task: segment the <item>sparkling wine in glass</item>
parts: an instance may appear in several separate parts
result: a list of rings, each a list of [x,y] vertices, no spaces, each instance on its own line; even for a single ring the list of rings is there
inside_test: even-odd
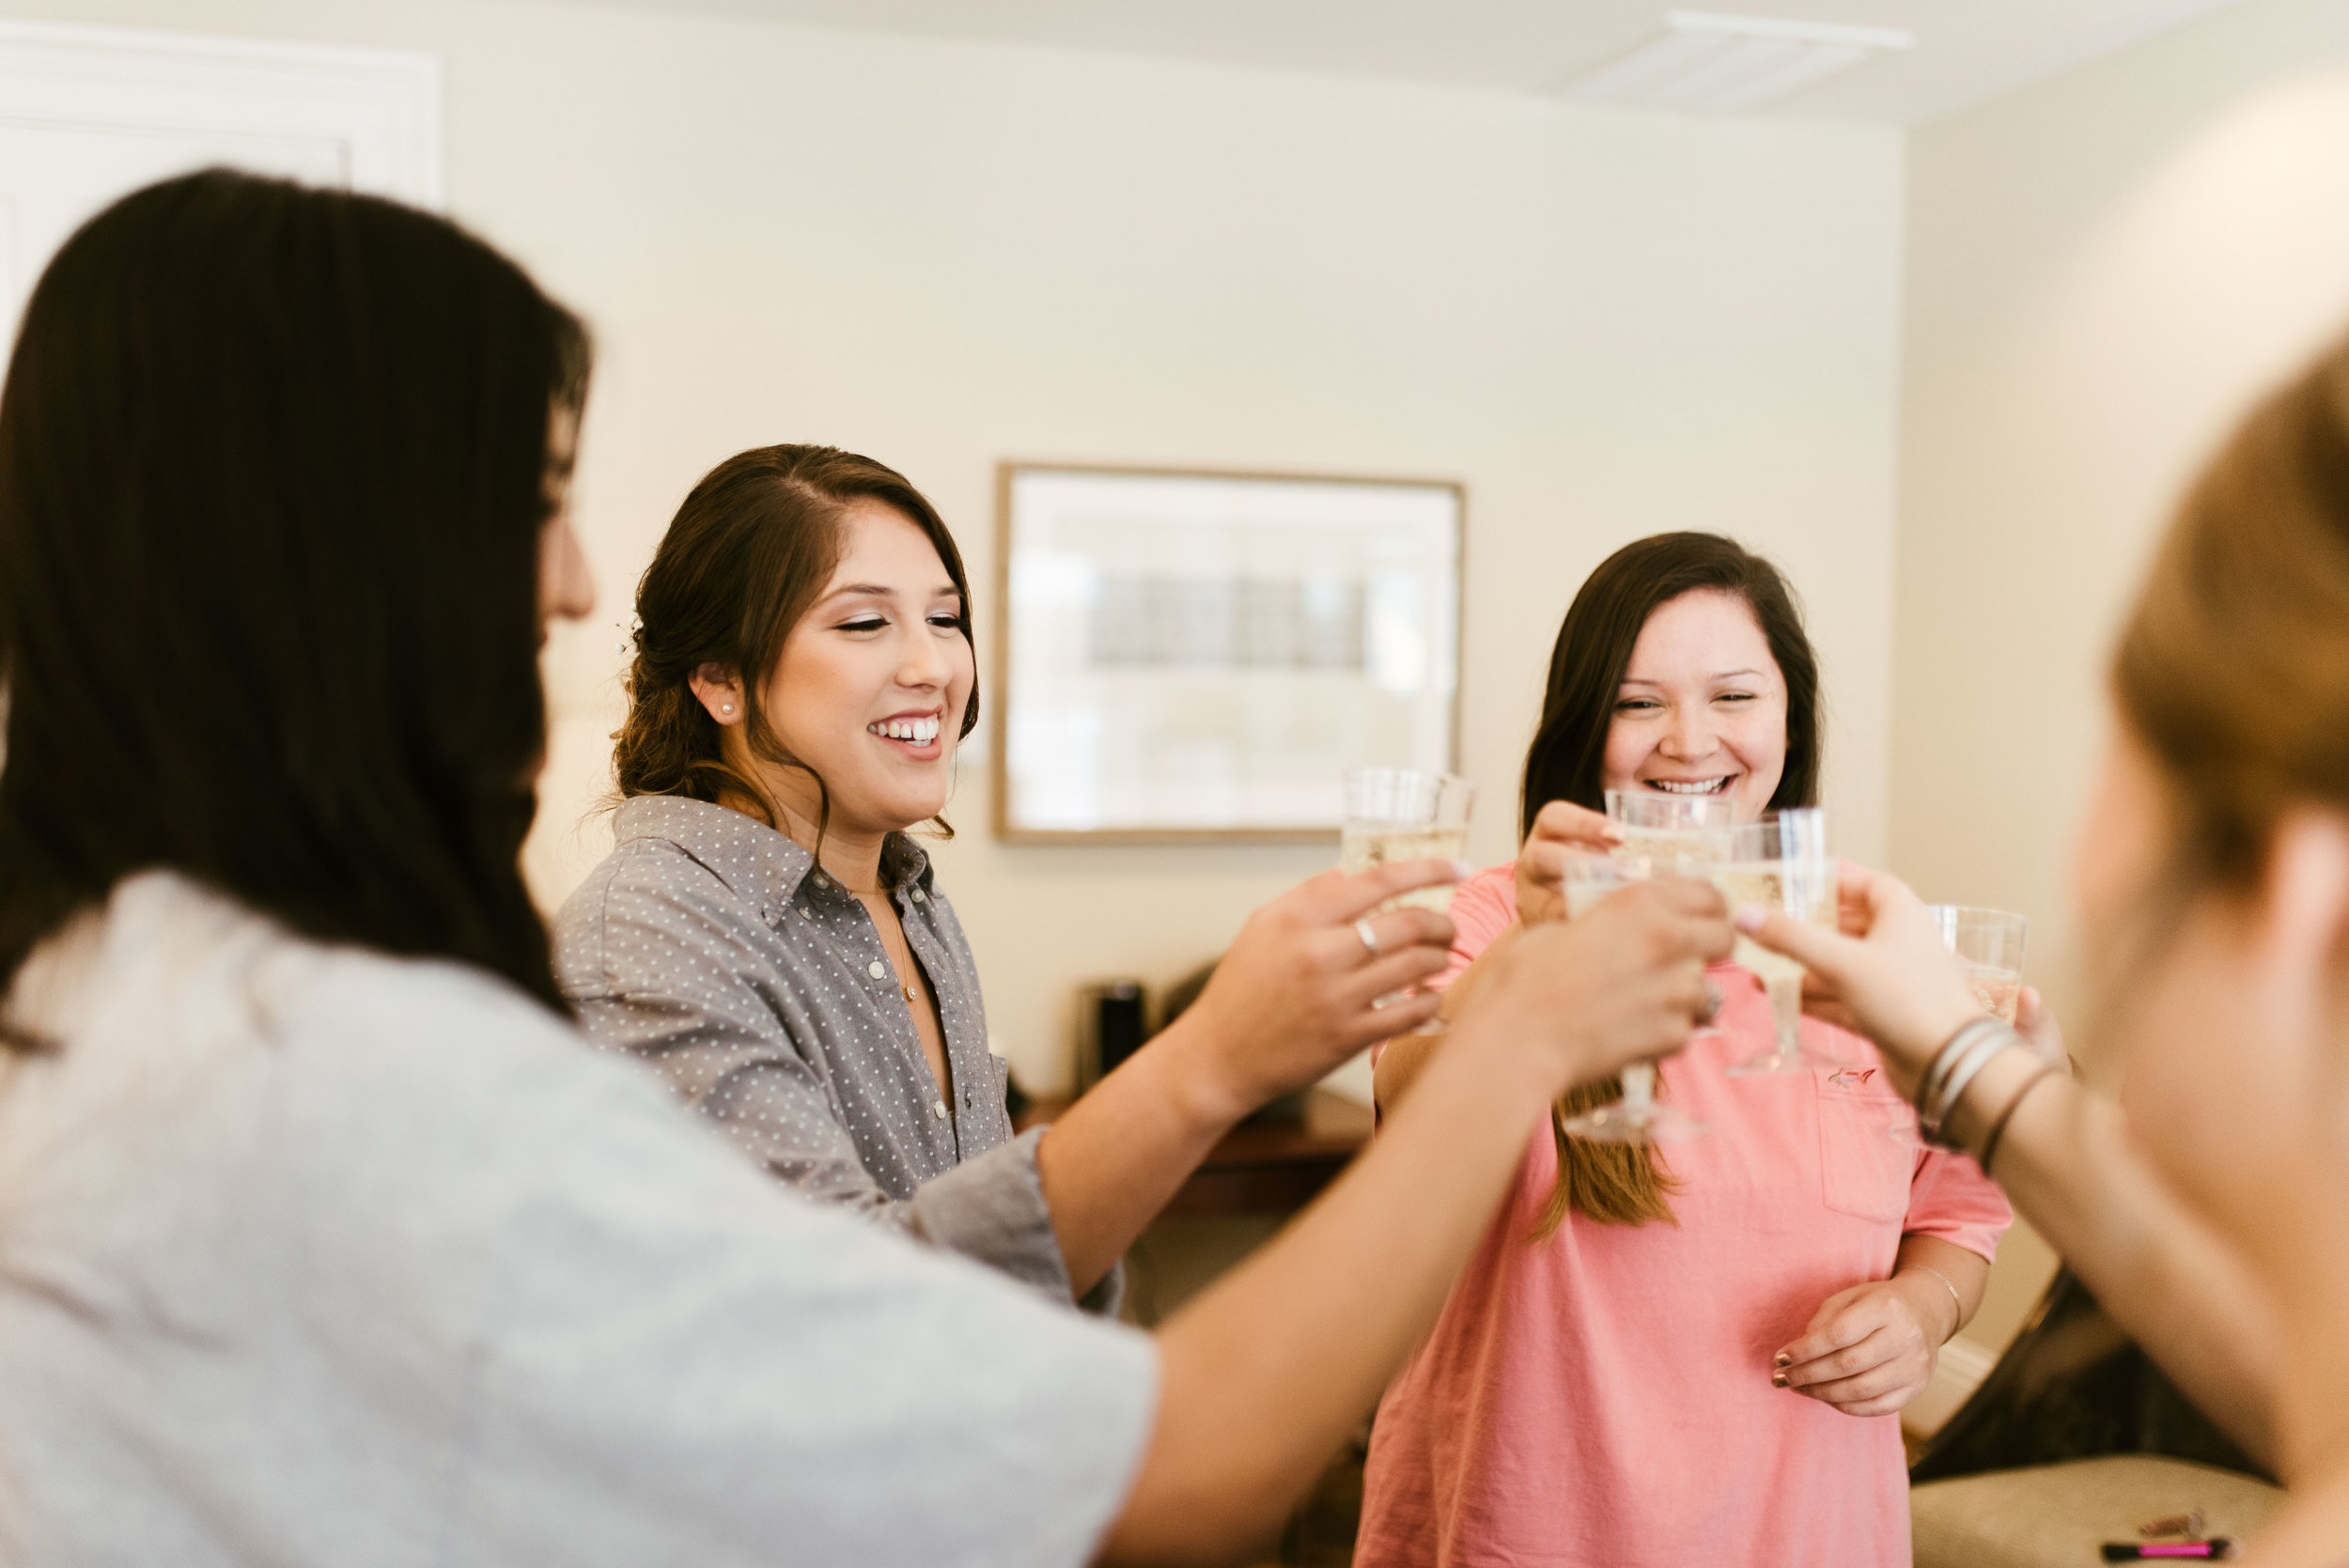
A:
[[[1968,983],[1983,1011],[2012,1025],[2015,1021],[2028,929],[2028,919],[2020,913],[1971,907],[1935,905],[1925,910],[1944,942],[1959,961]]]
[[[1457,862],[1464,857],[1474,786],[1465,779],[1400,768],[1362,768],[1346,774],[1346,809],[1341,836],[1341,869],[1352,875],[1386,863],[1433,858]],[[1377,912],[1409,904],[1444,912],[1452,901],[1454,885],[1445,883],[1402,894],[1381,906]]]
[[[1812,924],[1832,927],[1836,921],[1836,862],[1827,850],[1826,816],[1823,808],[1787,809],[1731,831],[1729,859],[1712,871],[1712,879],[1735,911],[1740,905],[1759,905]],[[1738,936],[1734,959],[1760,978],[1771,1005],[1776,1035],[1773,1047],[1732,1066],[1734,1075],[1772,1075],[1837,1068],[1849,1064],[1804,1046],[1799,1033],[1803,968],[1799,962]]]
[[[1641,790],[1608,790],[1605,794],[1606,815],[1624,828],[1625,837],[1618,853],[1655,862],[1660,874],[1705,876],[1706,870],[1691,870],[1687,862],[1705,866],[1726,859],[1734,808],[1727,796],[1681,796]]]
[[[1703,1123],[1654,1098],[1657,1065],[1652,1061],[1628,1063],[1621,1070],[1622,1098],[1570,1117],[1562,1125],[1570,1136],[1595,1141],[1644,1144],[1672,1143],[1700,1136],[1708,1130]],[[1655,862],[1643,857],[1621,854],[1606,856],[1569,855],[1564,877],[1568,920],[1577,919],[1619,888],[1657,874]]]
[[[1456,861],[1464,859],[1474,785],[1463,778],[1392,768],[1365,768],[1349,770],[1345,779],[1346,809],[1341,836],[1341,869],[1351,875],[1383,864],[1431,858]],[[1447,912],[1455,888],[1449,882],[1406,893],[1380,905],[1371,916],[1406,905]],[[1443,1025],[1433,1018],[1419,1028],[1422,1033],[1440,1032]],[[1381,1005],[1412,993],[1413,987],[1373,1004]]]

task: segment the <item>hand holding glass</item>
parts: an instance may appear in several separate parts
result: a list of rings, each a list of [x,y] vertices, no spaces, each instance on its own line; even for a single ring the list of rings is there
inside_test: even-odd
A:
[[[2015,1022],[2029,921],[2022,913],[1962,906],[1930,905],[1924,910],[1945,945],[1960,961],[1969,986],[1985,1012],[2012,1025]]]
[[[1594,1141],[1648,1144],[1671,1143],[1700,1136],[1708,1130],[1703,1123],[1654,1098],[1657,1066],[1652,1061],[1628,1063],[1621,1070],[1622,1098],[1566,1119],[1563,1127],[1571,1136]],[[1578,919],[1610,894],[1626,885],[1650,879],[1656,869],[1653,861],[1630,856],[1603,857],[1576,855],[1569,858],[1564,875],[1568,920]]]
[[[1341,870],[1354,875],[1382,864],[1423,859],[1462,860],[1475,787],[1468,780],[1387,767],[1350,769],[1345,778],[1346,808],[1341,838]],[[1373,916],[1406,904],[1448,912],[1455,885],[1444,883],[1399,895],[1372,911]],[[1439,1032],[1440,1020],[1429,1020],[1418,1032]]]
[[[1728,862],[1716,868],[1712,878],[1734,910],[1744,905],[1758,905],[1815,924],[1833,926],[1837,920],[1835,860],[1828,853],[1825,812],[1821,807],[1782,810],[1758,822],[1733,828]],[[1769,950],[1740,934],[1734,960],[1760,978],[1771,1004],[1776,1038],[1773,1048],[1737,1063],[1730,1072],[1741,1076],[1797,1073],[1841,1067],[1847,1063],[1802,1045],[1799,1032],[1803,968],[1798,961]]]

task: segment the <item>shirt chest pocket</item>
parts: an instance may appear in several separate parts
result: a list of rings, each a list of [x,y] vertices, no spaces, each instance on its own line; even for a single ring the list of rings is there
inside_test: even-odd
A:
[[[1894,1127],[1903,1121],[1901,1101],[1870,1086],[1843,1086],[1824,1077],[1814,1080],[1818,1105],[1822,1199],[1827,1209],[1873,1222],[1889,1223],[1903,1220],[1907,1211],[1915,1160],[1914,1146],[1895,1140]]]

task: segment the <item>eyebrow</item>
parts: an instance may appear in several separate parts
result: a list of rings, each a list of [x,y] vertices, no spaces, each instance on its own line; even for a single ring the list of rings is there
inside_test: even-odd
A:
[[[887,598],[895,598],[896,590],[886,585],[871,583],[849,583],[833,589],[824,596],[825,603],[841,597],[858,596]],[[961,591],[950,582],[934,588],[931,592],[932,598],[947,597],[960,597]]]
[[[1743,677],[1762,678],[1763,673],[1759,669],[1741,668],[1713,675],[1706,678],[1716,682]],[[1637,685],[1649,686],[1657,686],[1665,683],[1657,681],[1626,676],[1619,684],[1626,686]]]

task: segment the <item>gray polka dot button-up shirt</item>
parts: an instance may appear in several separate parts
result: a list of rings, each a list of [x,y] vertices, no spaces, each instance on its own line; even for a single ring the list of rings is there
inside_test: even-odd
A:
[[[1006,1112],[1004,1067],[988,1050],[979,983],[967,941],[946,900],[936,893],[926,855],[902,834],[889,839],[880,866],[910,946],[937,999],[956,1103],[944,1103],[868,910],[786,836],[732,809],[679,797],[630,799],[615,815],[616,848],[568,901],[555,920],[556,974],[593,1040],[640,1054],[773,1174],[810,1196],[988,1264],[1067,1301],[1071,1288],[1035,1169],[1039,1129],[1014,1140]],[[1083,1304],[1113,1311],[1120,1279],[1112,1272]]]

